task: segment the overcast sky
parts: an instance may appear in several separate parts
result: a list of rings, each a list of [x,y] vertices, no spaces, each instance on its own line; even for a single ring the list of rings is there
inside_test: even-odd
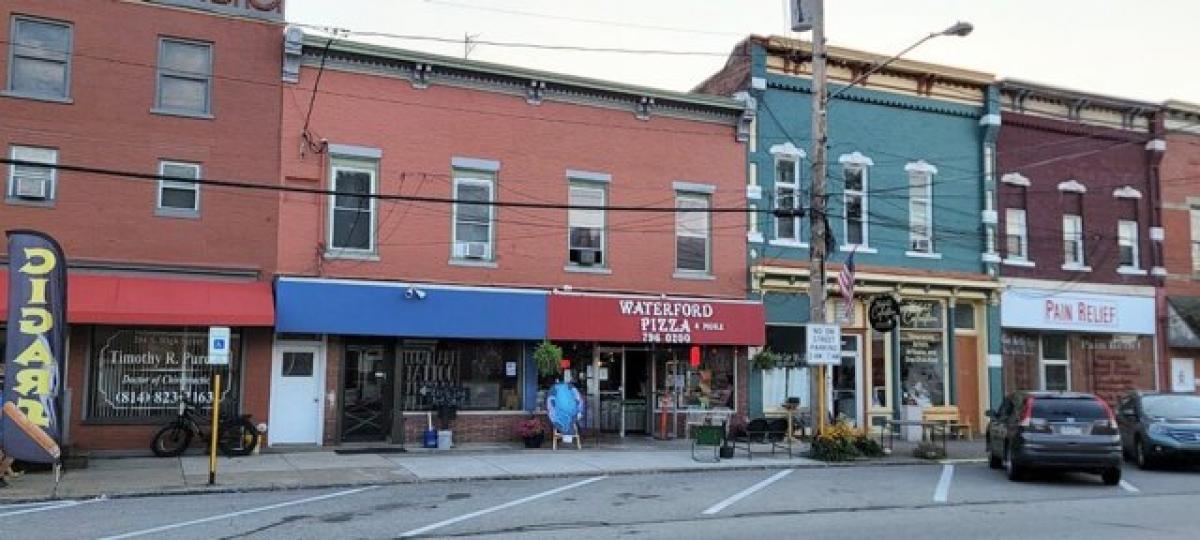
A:
[[[1200,68],[1195,23],[1200,20],[1200,0],[869,0],[826,0],[828,41],[832,44],[892,55],[926,34],[962,20],[975,24],[975,32],[966,38],[942,37],[925,44],[906,57],[945,64],[1097,93],[1156,102],[1171,98],[1200,103]],[[713,52],[721,55],[680,57],[660,55],[538,50],[478,45],[470,58],[675,90],[687,91],[725,63],[724,53],[747,34],[778,34],[786,32],[784,0],[287,0],[288,21],[330,25],[353,30],[462,39],[466,32],[484,40],[575,46]],[[463,45],[351,36],[355,39],[456,56],[463,55]]]

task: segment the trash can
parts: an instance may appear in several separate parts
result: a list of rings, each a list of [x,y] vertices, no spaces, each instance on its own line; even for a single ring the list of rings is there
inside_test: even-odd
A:
[[[452,446],[452,430],[441,430],[437,432],[437,448],[440,450],[449,450]]]
[[[438,434],[436,430],[432,429],[428,429],[423,432],[423,442],[422,446],[425,448],[431,448],[429,449],[437,448],[438,444]]]

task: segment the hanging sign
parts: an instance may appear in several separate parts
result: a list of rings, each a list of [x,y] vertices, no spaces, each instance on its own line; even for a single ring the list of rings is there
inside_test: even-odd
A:
[[[881,295],[873,298],[869,304],[868,317],[872,329],[878,332],[884,333],[889,332],[895,329],[900,308],[896,299],[889,295]]]
[[[7,345],[4,359],[6,368],[3,398],[3,418],[0,422],[0,444],[9,457],[29,462],[51,463],[57,460],[61,441],[60,404],[61,377],[66,334],[66,260],[59,245],[50,237],[38,232],[18,230],[8,232],[8,300]]]
[[[811,323],[806,325],[806,359],[808,365],[841,365],[841,339],[840,326],[833,324],[819,324]]]

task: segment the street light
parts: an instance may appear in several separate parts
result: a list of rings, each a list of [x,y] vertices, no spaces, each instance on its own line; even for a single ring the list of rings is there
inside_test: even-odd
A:
[[[949,36],[964,37],[970,34],[973,30],[973,25],[968,22],[960,21],[940,32],[931,33],[895,55],[880,63],[875,65],[869,70],[854,79],[848,84],[842,87],[828,96],[829,100],[839,95],[845,90],[858,84],[864,81],[871,75],[877,72],[919,46],[932,39],[942,36]]]

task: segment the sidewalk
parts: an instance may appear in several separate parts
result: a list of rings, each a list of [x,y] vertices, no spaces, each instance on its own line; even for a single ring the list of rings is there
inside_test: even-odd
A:
[[[692,460],[689,444],[682,440],[667,443],[607,445],[584,449],[521,449],[514,446],[463,446],[447,451],[416,450],[406,453],[366,453],[342,454],[332,451],[269,452],[260,455],[235,458],[219,457],[216,486],[207,486],[208,457],[193,454],[178,458],[93,458],[86,469],[64,471],[57,498],[81,498],[330,487],[427,482],[685,472],[712,470],[762,469],[913,464],[937,464],[911,457],[911,445],[897,441],[895,451],[888,457],[842,464],[829,464],[802,457],[808,446],[801,443],[790,460],[784,452],[771,455],[768,447],[757,448],[752,460],[739,450],[736,457],[709,464]],[[54,495],[53,474],[37,472],[11,479],[7,488],[0,488],[0,503],[51,499]],[[949,459],[982,459],[982,442],[951,441]]]

